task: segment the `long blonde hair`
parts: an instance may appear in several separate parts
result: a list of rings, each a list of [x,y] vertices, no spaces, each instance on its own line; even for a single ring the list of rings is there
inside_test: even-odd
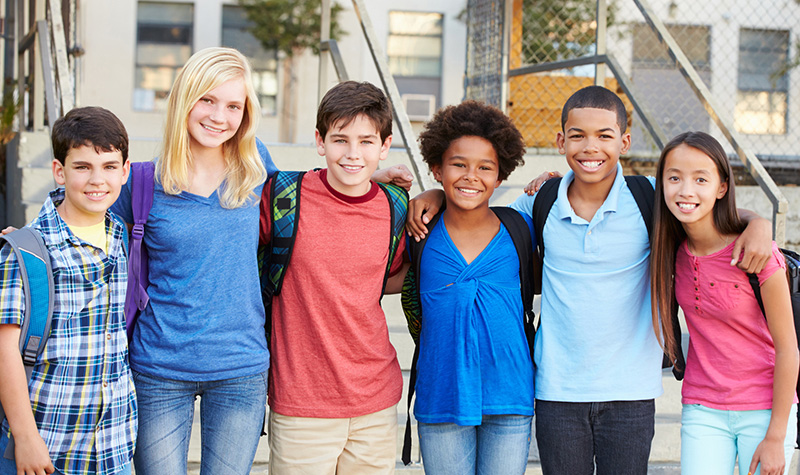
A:
[[[223,189],[219,201],[224,208],[235,208],[243,206],[256,199],[253,189],[265,181],[267,173],[257,149],[255,136],[261,114],[259,101],[252,85],[251,71],[248,61],[239,51],[230,48],[214,47],[204,49],[192,55],[176,78],[169,95],[162,153],[157,166],[157,175],[166,193],[176,195],[189,187],[189,170],[193,159],[190,148],[190,137],[188,131],[188,115],[196,103],[211,90],[232,79],[241,78],[245,86],[246,95],[243,119],[235,135],[222,145],[226,168]]]

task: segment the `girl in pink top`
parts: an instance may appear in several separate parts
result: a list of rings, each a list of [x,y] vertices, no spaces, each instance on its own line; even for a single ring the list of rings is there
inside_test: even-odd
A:
[[[681,468],[683,474],[732,474],[738,454],[740,473],[778,475],[788,470],[796,436],[796,425],[786,423],[796,412],[795,388],[798,374],[798,352],[783,256],[773,242],[773,256],[758,275],[766,316],[761,311],[746,274],[730,262],[731,249],[745,226],[737,214],[730,165],[723,149],[713,137],[701,132],[687,132],[674,138],[662,151],[656,175],[655,226],[651,262],[654,328],[671,357],[677,353],[671,317],[672,305],[678,304],[684,311],[690,338],[682,395]]]

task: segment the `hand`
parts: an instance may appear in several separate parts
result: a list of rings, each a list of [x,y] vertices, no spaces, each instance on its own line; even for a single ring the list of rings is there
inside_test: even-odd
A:
[[[779,475],[783,474],[785,466],[785,458],[784,453],[783,440],[769,440],[765,438],[757,447],[752,458],[749,469],[749,474],[755,473],[760,463],[761,467],[761,475]]]
[[[15,435],[14,442],[15,445],[14,449],[17,471],[18,474],[31,475],[52,474],[56,471],[49,456],[48,450],[41,436],[37,432],[28,437],[22,434],[19,438]]]
[[[745,272],[757,274],[762,271],[772,254],[772,231],[771,224],[768,220],[761,218],[751,220],[745,230],[737,240],[734,246],[732,256],[731,265],[736,265]],[[743,256],[740,261],[741,252],[744,251]]]
[[[545,171],[540,175],[533,180],[524,187],[524,192],[530,195],[534,195],[545,182],[550,179],[563,176],[560,172],[556,171],[550,172]]]
[[[409,169],[404,164],[401,164],[383,169],[376,170],[372,176],[372,181],[383,183],[390,183],[402,187],[407,191],[411,188],[414,178]]]
[[[10,233],[18,229],[12,226],[9,226],[0,231],[0,234],[5,235]]]
[[[443,190],[433,189],[421,193],[409,201],[408,213],[408,217],[406,225],[406,232],[418,242],[425,237],[428,231],[426,225],[430,220],[441,208],[444,201],[444,194]]]

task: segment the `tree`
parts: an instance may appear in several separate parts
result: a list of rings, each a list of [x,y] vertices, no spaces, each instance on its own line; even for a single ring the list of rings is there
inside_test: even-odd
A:
[[[320,49],[321,25],[321,0],[238,0],[240,5],[244,8],[248,18],[253,24],[249,31],[259,40],[265,49],[277,50],[283,54],[284,84],[292,84],[296,81],[295,70],[295,57],[307,49],[311,49],[318,56]],[[288,93],[284,95],[281,116],[285,128],[281,133],[281,141],[294,142],[296,113],[296,100],[297,88],[287,88]],[[331,1],[330,38],[337,40],[345,34],[337,20],[338,14],[343,10],[343,6]]]

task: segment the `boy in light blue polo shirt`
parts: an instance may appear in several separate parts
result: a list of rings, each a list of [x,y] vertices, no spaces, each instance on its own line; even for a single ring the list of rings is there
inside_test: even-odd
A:
[[[645,474],[654,430],[655,398],[662,394],[661,375],[662,351],[654,335],[651,317],[648,232],[638,207],[624,179],[618,157],[629,150],[631,138],[626,132],[627,112],[617,94],[598,86],[591,86],[573,93],[562,110],[562,131],[556,136],[559,153],[564,154],[571,169],[559,184],[558,195],[542,230],[545,250],[542,290],[541,324],[535,338],[536,387],[536,435],[544,474],[592,474],[596,468],[598,474]],[[771,240],[769,221],[758,219],[747,233],[753,237],[743,246],[758,257],[745,256],[745,262],[763,266],[760,245]],[[533,196],[522,195],[511,206],[521,212],[532,215]],[[751,213],[741,213],[748,218],[758,218]]]

